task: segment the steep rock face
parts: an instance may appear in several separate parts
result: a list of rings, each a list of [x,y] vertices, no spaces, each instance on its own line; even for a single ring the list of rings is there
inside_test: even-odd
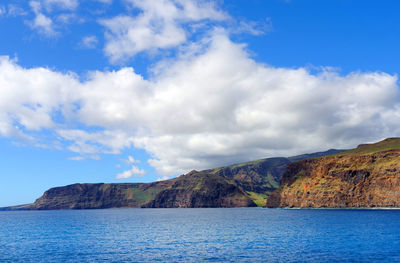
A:
[[[330,155],[342,152],[346,150],[331,149],[327,151],[301,155],[285,158],[287,157],[278,157],[261,159],[253,161],[207,170],[202,172],[218,175],[233,181],[236,185],[245,191],[258,206],[265,206],[266,200],[269,196],[279,185],[281,178],[289,164],[295,161]]]
[[[243,207],[256,206],[249,196],[232,181],[230,181],[218,175],[202,172],[192,171],[191,173],[178,177],[170,187],[162,191],[155,196],[155,198],[142,207],[155,208],[174,208],[183,207],[187,208],[204,207]]]
[[[114,184],[76,184],[49,189],[44,195],[31,204],[2,208],[0,210],[55,209],[85,209],[127,207],[232,207],[265,206],[267,197],[279,186],[279,182],[288,164],[293,160],[298,160],[335,153],[341,150],[329,150],[331,151],[303,155],[286,158],[281,157],[264,159],[207,170],[200,172],[192,172],[177,178],[160,182],[148,183]]]
[[[161,183],[141,184],[105,184],[101,183],[97,184],[75,184],[62,187],[58,187],[50,189],[43,194],[43,196],[38,199],[31,205],[24,208],[29,209],[47,210],[48,209],[89,209],[102,208],[125,207],[139,207],[150,200],[152,198],[161,190],[169,186],[169,184],[165,182]]]
[[[336,155],[315,159],[310,159],[290,164],[282,178],[280,188],[275,191],[270,197],[267,202],[267,207],[311,207],[316,208],[321,207],[334,208],[357,207],[400,207],[400,149],[399,145],[400,139],[394,138],[388,139],[376,144],[368,145],[361,145],[356,149]]]
[[[235,165],[223,167],[205,171],[214,174],[233,180],[242,188],[246,191],[266,194],[271,192],[279,186],[279,182],[287,166],[290,162],[288,158],[279,157],[277,158],[271,158]]]

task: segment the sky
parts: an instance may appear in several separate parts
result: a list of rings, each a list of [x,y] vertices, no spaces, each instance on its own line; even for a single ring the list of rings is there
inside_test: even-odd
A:
[[[188,172],[273,156],[289,156],[336,148],[351,148],[363,143],[400,135],[400,95],[398,78],[400,55],[400,18],[398,14],[400,2],[396,0],[215,0],[0,0],[0,206],[31,203],[49,188],[75,183],[118,182],[148,182],[172,178]]]

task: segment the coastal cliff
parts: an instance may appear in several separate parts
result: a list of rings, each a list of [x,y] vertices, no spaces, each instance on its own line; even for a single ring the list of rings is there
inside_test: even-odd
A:
[[[218,175],[201,172],[193,171],[188,174],[178,177],[170,187],[158,193],[150,202],[143,206],[149,208],[174,208],[181,207],[185,208],[204,207],[249,207],[256,206],[256,204],[244,189],[239,186],[233,181]]]
[[[251,199],[250,195],[233,181],[218,175],[201,172],[193,171],[191,173],[169,180],[151,183],[140,183],[106,184],[102,183],[94,184],[76,184],[52,188],[48,190],[32,204],[6,208],[2,210],[44,210],[67,209],[95,209],[129,207],[165,208],[184,207],[247,207],[256,206],[256,203]]]
[[[267,207],[338,208],[385,207],[400,207],[400,138],[390,138],[378,143],[360,145],[358,148],[331,156],[305,160],[293,163],[289,165],[281,180],[281,184],[279,188],[273,192],[267,202]]]
[[[338,153],[344,150],[328,150],[330,151],[301,155],[287,158],[283,157],[269,158],[226,166],[202,171],[194,171],[170,180],[150,183],[134,183],[112,184],[108,183],[84,184],[75,184],[52,188],[48,190],[32,204],[1,208],[0,210],[39,210],[62,209],[93,209],[127,207],[167,208],[178,207],[248,207],[257,206],[264,207],[269,196],[279,186],[279,182],[286,168],[292,161]]]
[[[139,207],[153,198],[157,193],[170,186],[172,182],[168,181],[161,182],[158,182],[146,184],[135,183],[115,184],[105,184],[101,183],[95,184],[76,184],[60,187],[51,188],[44,193],[42,197],[38,198],[34,203],[25,207],[27,209],[41,210],[58,209],[96,209],[105,208],[128,207]]]

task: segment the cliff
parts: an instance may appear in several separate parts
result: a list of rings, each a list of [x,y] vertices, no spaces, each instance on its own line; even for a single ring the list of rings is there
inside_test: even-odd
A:
[[[249,194],[237,185],[234,181],[215,174],[209,174],[202,172],[192,171],[192,172],[174,179],[159,182],[147,183],[103,184],[105,183],[91,184],[76,184],[52,188],[48,190],[32,204],[5,208],[0,210],[43,210],[66,209],[95,209],[129,207],[167,208],[182,207],[246,207],[257,206],[251,198]]]
[[[204,172],[224,177],[232,180],[242,188],[249,192],[264,193],[268,194],[274,190],[279,186],[279,182],[287,166],[290,162],[289,158],[279,157],[274,158],[269,158],[223,167],[213,169],[204,171]]]
[[[158,193],[150,202],[142,207],[155,208],[173,208],[182,207],[186,208],[193,207],[247,207],[256,206],[255,202],[250,197],[246,191],[239,186],[233,181],[218,175],[202,172],[193,171],[188,174],[181,176],[175,180],[173,184],[168,188]]]
[[[22,207],[25,209],[43,210],[56,209],[94,209],[105,208],[128,207],[139,207],[152,199],[157,193],[170,186],[172,182],[168,181],[145,184],[136,183],[114,184],[105,184],[101,183],[95,184],[76,184],[60,187],[51,188],[44,193],[42,197],[38,198],[33,204]]]
[[[288,164],[295,160],[325,155],[339,152],[342,150],[331,150],[329,151],[286,158],[282,157],[262,159],[198,172],[194,171],[170,180],[151,183],[99,184],[76,184],[60,187],[51,188],[32,204],[4,208],[0,208],[0,210],[36,210],[59,209],[91,209],[125,207],[232,207],[265,206],[266,200],[273,191],[279,186],[279,182]]]
[[[176,178],[173,184],[159,193],[148,203],[141,207],[238,207],[257,206],[264,207],[266,204],[266,200],[273,191],[279,186],[279,182],[288,164],[293,160],[301,160],[308,158],[316,157],[343,152],[343,150],[336,150],[332,149],[328,151],[302,155],[291,157],[282,157],[268,158],[211,169],[198,172],[194,171]]]
[[[267,202],[267,207],[276,207],[345,208],[378,207],[400,207],[400,138],[391,138],[374,144],[365,144],[361,145],[355,149],[331,156],[313,159],[309,159],[293,163],[289,165],[281,180],[281,186],[273,192]]]

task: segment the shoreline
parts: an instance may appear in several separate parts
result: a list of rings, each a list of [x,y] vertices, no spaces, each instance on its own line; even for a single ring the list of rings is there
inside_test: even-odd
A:
[[[128,209],[142,209],[146,210],[149,209],[153,210],[162,209],[177,209],[182,210],[189,209],[187,210],[196,209],[252,209],[283,210],[400,210],[400,207],[349,207],[327,208],[321,207],[323,208],[297,207],[279,207],[275,208],[259,207],[185,207],[157,208],[153,208],[131,207],[116,207],[110,208],[76,209],[15,209],[4,207],[6,208],[0,208],[0,212],[4,212],[35,211],[73,211],[96,210],[110,210],[119,209],[123,210]]]

